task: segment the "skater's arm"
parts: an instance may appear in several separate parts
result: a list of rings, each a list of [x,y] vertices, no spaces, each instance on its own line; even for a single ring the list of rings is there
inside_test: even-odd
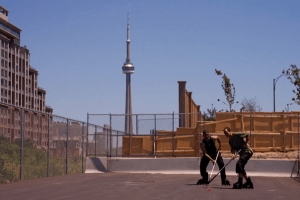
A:
[[[214,142],[217,141],[219,145],[219,150],[221,150],[221,142],[219,137],[217,136],[212,136],[212,137],[214,140]]]
[[[216,162],[206,153],[205,152],[205,156],[211,160],[214,164],[215,166]]]
[[[248,144],[249,139],[249,135],[248,135],[244,138],[246,138],[246,140],[243,146],[243,148],[246,148]]]
[[[231,146],[231,148],[232,158],[230,159],[234,160],[235,158],[235,152],[236,152],[234,148]]]

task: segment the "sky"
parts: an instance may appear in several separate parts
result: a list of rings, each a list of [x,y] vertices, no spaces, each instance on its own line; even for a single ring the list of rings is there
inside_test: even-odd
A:
[[[131,75],[132,109],[133,114],[167,113],[178,112],[178,81],[186,81],[186,89],[190,92],[195,103],[201,106],[202,113],[213,106],[218,110],[228,110],[229,106],[221,102],[226,102],[224,92],[221,87],[222,78],[215,73],[215,69],[220,70],[228,76],[236,89],[235,100],[240,102],[244,99],[256,98],[257,104],[266,112],[273,112],[273,80],[280,76],[282,72],[294,64],[300,67],[299,35],[300,31],[300,0],[229,0],[225,1],[191,0],[182,1],[176,0],[153,0],[149,1],[131,0],[118,0],[114,1],[102,0],[26,0],[1,0],[1,5],[10,11],[8,18],[10,22],[21,29],[21,46],[26,45],[30,52],[30,65],[39,71],[38,85],[46,90],[46,104],[54,109],[54,114],[82,121],[87,121],[87,113],[98,114],[125,114],[126,75],[121,72],[126,57],[127,12],[130,19],[131,59],[136,71]],[[276,82],[276,111],[283,111],[295,96],[292,91],[294,87],[284,75]],[[299,111],[299,105],[293,104],[288,107],[290,111]],[[243,106],[239,103],[232,106],[236,111]]]

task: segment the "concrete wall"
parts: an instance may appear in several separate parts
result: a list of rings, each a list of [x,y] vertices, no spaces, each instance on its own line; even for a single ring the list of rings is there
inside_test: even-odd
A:
[[[104,172],[127,173],[152,173],[175,174],[194,174],[200,176],[200,160],[197,156],[192,158],[87,158],[86,165],[86,173],[100,173]],[[249,176],[281,177],[293,177],[297,176],[297,169],[298,162],[291,160],[268,160],[250,159],[247,164],[245,168]],[[236,175],[235,170],[236,159],[231,162],[226,168],[226,175]],[[210,162],[207,169],[207,170],[210,175],[212,168],[212,163]],[[215,174],[220,170],[216,166],[213,174]],[[225,164],[229,162],[229,159],[224,159]]]

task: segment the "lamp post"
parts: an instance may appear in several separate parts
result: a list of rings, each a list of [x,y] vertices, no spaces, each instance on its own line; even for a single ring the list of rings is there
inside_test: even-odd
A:
[[[287,75],[284,73],[283,72],[280,76],[275,79],[273,79],[273,101],[274,113],[275,111],[275,90],[276,84],[279,78],[283,76],[283,75]],[[292,73],[288,74],[291,75],[291,74]]]

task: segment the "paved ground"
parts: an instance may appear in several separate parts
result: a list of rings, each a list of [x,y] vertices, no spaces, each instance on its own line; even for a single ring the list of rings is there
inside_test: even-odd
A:
[[[45,200],[70,199],[74,200],[81,199],[117,199],[121,200],[174,199],[219,199],[228,199],[232,200],[237,199],[249,200],[256,199],[295,199],[300,200],[300,184],[299,179],[287,178],[279,178],[251,177],[255,187],[253,190],[247,189],[237,190],[227,186],[220,185],[220,177],[218,177],[208,186],[204,185],[200,186],[195,184],[200,176],[192,175],[177,175],[155,174],[132,174],[110,173],[104,173],[102,174],[77,174],[23,181],[0,185],[0,199]],[[230,176],[228,178],[232,183],[237,181],[237,177]],[[207,190],[210,186],[211,191]]]

